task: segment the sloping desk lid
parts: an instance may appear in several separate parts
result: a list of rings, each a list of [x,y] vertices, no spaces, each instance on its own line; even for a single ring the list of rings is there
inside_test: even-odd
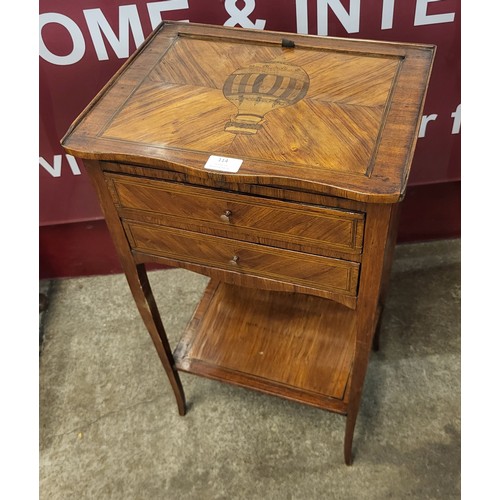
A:
[[[434,54],[434,46],[366,41],[290,34],[164,21],[152,34],[80,115],[61,142],[66,151],[80,158],[129,162],[176,170],[197,176],[302,188],[369,202],[396,202],[404,195]],[[238,172],[225,174],[204,169],[210,155],[243,160]]]

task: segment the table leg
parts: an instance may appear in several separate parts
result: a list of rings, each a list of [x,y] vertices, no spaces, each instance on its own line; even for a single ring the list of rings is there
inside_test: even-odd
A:
[[[364,255],[359,286],[356,325],[356,346],[352,369],[352,377],[349,392],[349,401],[347,411],[347,417],[344,441],[344,458],[347,465],[352,465],[352,444],[355,425],[360,406],[362,392],[375,332],[381,287],[384,280],[384,262],[391,251],[387,246],[387,235],[389,231],[392,212],[391,206],[377,205],[370,205],[367,210],[366,220],[365,241],[364,246],[366,250]]]
[[[125,233],[106,182],[98,162],[86,159],[85,164],[89,176],[97,190],[101,207],[105,216],[107,225],[113,241],[135,302],[145,325],[151,337],[170,382],[177,402],[178,410],[180,415],[186,415],[186,405],[184,391],[175,364],[170,346],[161,320],[144,265],[136,263],[130,249],[127,237]]]
[[[143,264],[139,264],[127,270],[126,275],[129,285],[131,291],[144,323],[150,335],[169,380],[175,396],[179,413],[182,417],[186,412],[186,404],[185,397],[181,381],[178,373],[176,369],[172,353],[154,298],[146,271]]]
[[[372,349],[375,351],[379,351],[380,343],[380,334],[381,330],[382,316],[384,311],[384,307],[385,306],[381,305],[376,327],[375,332],[373,338]]]
[[[351,383],[351,387],[344,439],[344,458],[346,465],[352,465],[353,458],[352,455],[352,447],[354,431],[359,410],[361,401],[362,390],[369,360],[370,349],[365,345],[357,346],[358,353],[356,353],[353,368],[353,377]]]
[[[380,340],[382,317],[383,316],[385,303],[388,292],[390,281],[390,276],[397,237],[400,216],[401,204],[394,204],[391,209],[390,227],[384,255],[384,265],[382,273],[382,279],[379,296],[379,312],[377,324],[374,335],[372,347],[374,351],[378,351],[380,346]]]

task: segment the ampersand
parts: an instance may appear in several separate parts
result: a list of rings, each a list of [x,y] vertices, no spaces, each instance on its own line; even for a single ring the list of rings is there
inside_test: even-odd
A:
[[[225,0],[225,9],[231,17],[223,25],[232,27],[239,25],[244,28],[249,28],[264,29],[266,21],[262,19],[257,19],[255,23],[254,23],[247,17],[252,13],[255,8],[255,0],[244,0],[245,4],[243,8],[239,9],[236,5],[238,0]]]

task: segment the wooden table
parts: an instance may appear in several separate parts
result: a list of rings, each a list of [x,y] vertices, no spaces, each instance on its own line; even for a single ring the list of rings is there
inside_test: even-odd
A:
[[[397,228],[398,207],[405,191],[434,54],[433,46],[350,40],[170,22],[162,23],[79,116],[61,142],[66,152],[82,158],[93,182],[131,290],[173,388],[180,414],[185,415],[186,405],[179,370],[257,390],[346,415],[344,455],[347,464],[352,463],[352,439],[371,348],[377,341],[377,328],[383,308]],[[182,340],[172,352],[143,266],[149,262],[184,268],[212,278]]]

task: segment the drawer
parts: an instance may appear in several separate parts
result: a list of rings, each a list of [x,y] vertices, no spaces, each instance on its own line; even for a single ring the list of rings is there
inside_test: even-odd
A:
[[[106,176],[122,216],[129,219],[137,217],[141,220],[186,229],[186,224],[202,225],[194,230],[237,239],[313,253],[327,254],[335,250],[352,254],[360,254],[362,250],[364,225],[364,213],[240,194],[171,182],[146,179],[138,179],[134,177],[107,173]],[[140,219],[139,214],[153,214],[154,220]]]
[[[202,234],[174,228],[135,223],[131,221],[123,221],[132,249],[145,253],[168,258],[178,261],[192,263],[207,267],[226,270],[263,278],[276,280],[313,289],[342,294],[352,297],[356,296],[360,264],[343,260],[307,254]]]

